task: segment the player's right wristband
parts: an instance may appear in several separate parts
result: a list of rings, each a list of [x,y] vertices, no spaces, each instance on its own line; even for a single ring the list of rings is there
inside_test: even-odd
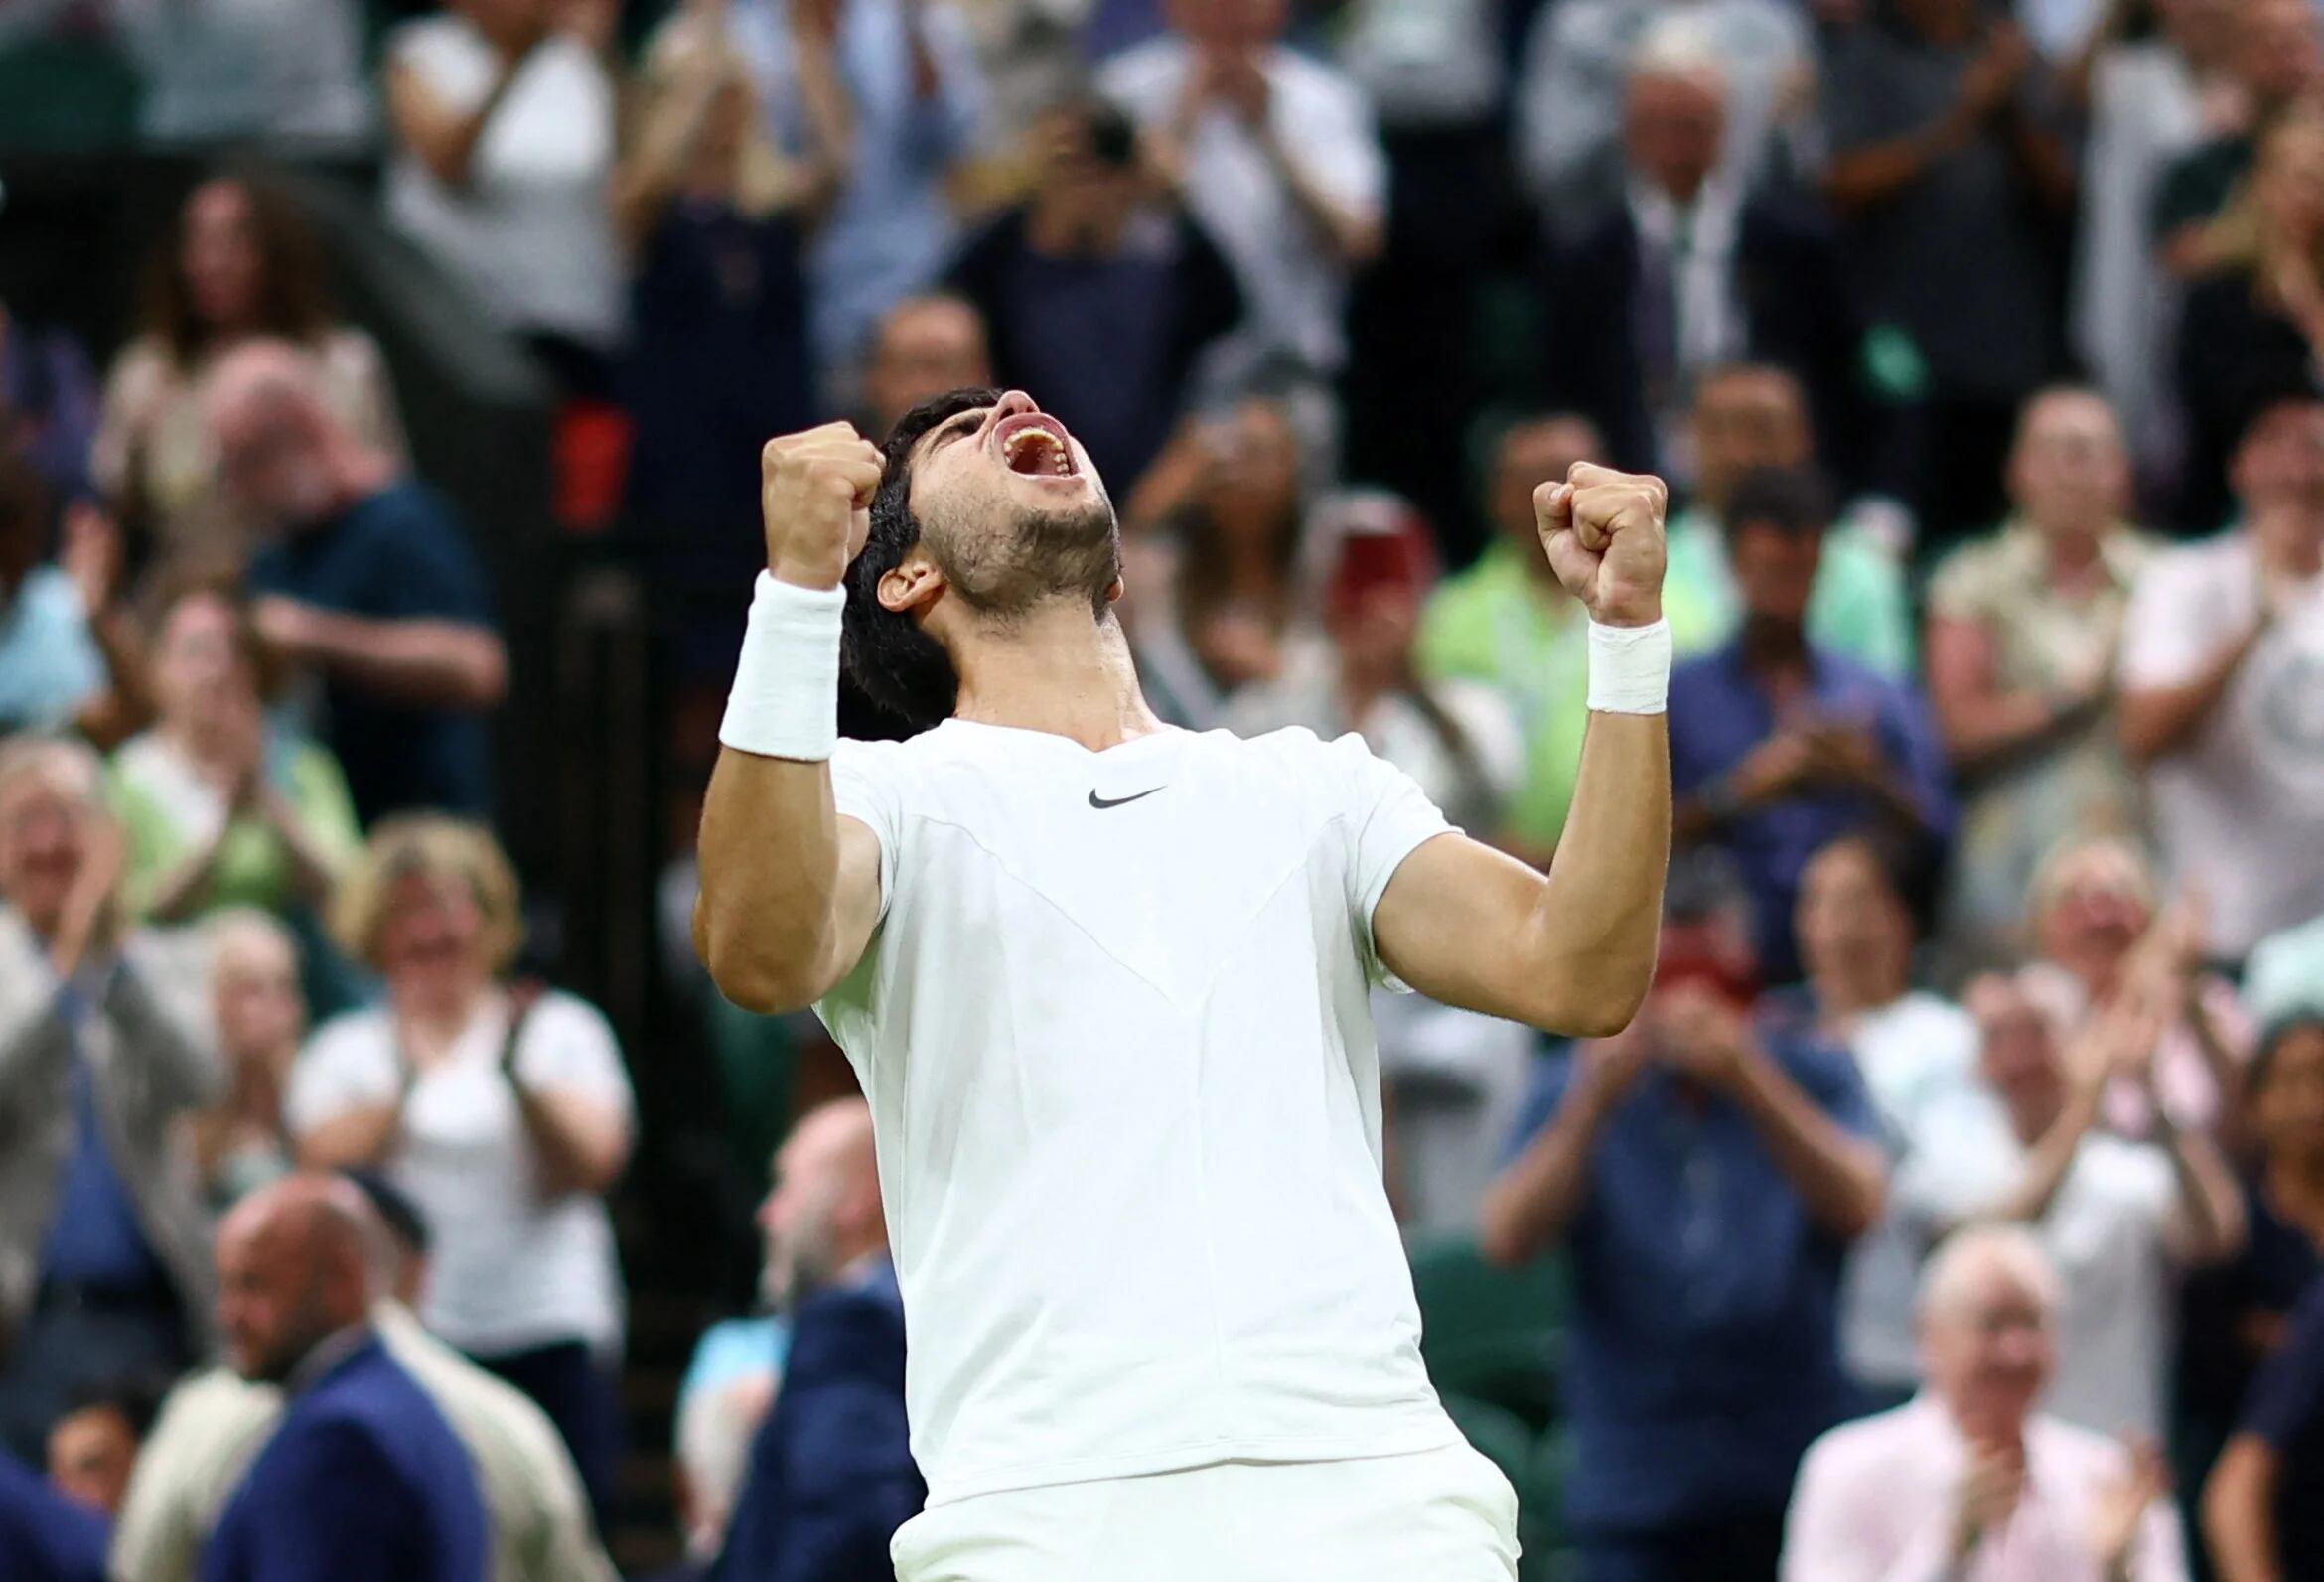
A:
[[[734,680],[718,736],[724,746],[758,756],[809,762],[828,760],[837,742],[837,699],[844,591],[801,588],[760,573]]]
[[[1662,619],[1645,627],[1614,627],[1591,622],[1588,631],[1589,674],[1587,704],[1590,711],[1645,715],[1666,713],[1672,658],[1672,642],[1668,622]]]

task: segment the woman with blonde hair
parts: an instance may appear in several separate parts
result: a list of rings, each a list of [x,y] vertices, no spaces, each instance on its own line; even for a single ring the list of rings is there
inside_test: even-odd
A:
[[[2106,1088],[2101,1122],[2118,1134],[2142,1141],[2169,1125],[2218,1132],[2232,1153],[2244,1136],[2244,1070],[2255,1033],[2231,984],[2205,967],[2200,903],[2191,891],[2171,907],[2161,906],[2152,869],[2144,853],[2128,839],[2102,835],[2066,839],[2048,853],[2028,889],[2025,933],[2036,958],[2023,977],[2071,1032],[2103,1011],[2143,995],[2158,1006],[2164,1027],[2154,1053],[2152,1094],[2134,1079],[2116,1079]]]
[[[2245,427],[2275,399],[2313,386],[2313,367],[2324,353],[2324,106],[2303,104],[2283,114],[2260,134],[2251,173],[2210,233],[2215,268],[2189,287],[2179,330],[2177,377],[2189,427],[2182,524],[2207,531],[2220,525],[2228,509],[2228,461]]]
[[[336,1018],[318,1030],[293,1070],[285,1111],[302,1166],[321,1169],[377,1168],[421,1208],[432,1235],[431,1271],[421,1311],[428,1328],[533,1397],[557,1424],[602,1514],[619,1454],[619,1405],[613,1384],[623,1326],[623,1289],[604,1198],[626,1165],[634,1129],[633,1101],[620,1051],[603,1015],[576,996],[504,981],[523,938],[516,878],[506,856],[484,827],[442,814],[404,814],[381,821],[333,900],[331,927],[342,948],[380,973],[385,1003]]]

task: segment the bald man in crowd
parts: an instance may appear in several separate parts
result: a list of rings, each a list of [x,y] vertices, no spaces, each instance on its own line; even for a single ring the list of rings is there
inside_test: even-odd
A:
[[[340,1178],[301,1174],[255,1193],[230,1214],[218,1231],[219,1321],[232,1366],[243,1378],[283,1388],[288,1399],[281,1421],[224,1509],[202,1554],[201,1582],[483,1582],[491,1562],[489,1523],[474,1465],[442,1414],[388,1353],[372,1323],[372,1307],[386,1295],[380,1226],[356,1186]]]
[[[224,493],[267,536],[248,569],[258,625],[272,647],[322,681],[327,718],[318,729],[345,769],[358,812],[366,825],[397,809],[432,808],[482,816],[491,810],[485,714],[506,695],[508,659],[491,618],[485,576],[449,504],[423,485],[398,475],[391,459],[365,447],[323,403],[311,360],[287,343],[260,340],[226,353],[209,377],[204,400]]]
[[[870,1108],[860,1097],[828,1101],[802,1117],[777,1156],[777,1181],[760,1215],[768,1245],[766,1283],[773,1302],[792,1313],[792,1336],[779,1395],[756,1440],[724,1551],[710,1573],[712,1582],[893,1582],[889,1539],[923,1505],[926,1489],[909,1451],[904,1398],[904,1313],[881,1205]]]
[[[1906,1406],[1832,1429],[1812,1448],[1802,1467],[1790,1514],[1784,1556],[1784,1582],[1881,1582],[1894,1578],[1954,1578],[1976,1582],[2183,1582],[2186,1573],[2178,1526],[2166,1495],[2167,1473],[2153,1443],[2124,1446],[2039,1411],[2055,1366],[2059,1282],[2038,1239],[2022,1227],[1987,1225],[1958,1231],[1932,1259],[1923,1277],[1919,1315],[1926,1389]]]
[[[613,1582],[614,1569],[599,1542],[577,1471],[554,1426],[531,1400],[423,1329],[413,1312],[426,1276],[428,1229],[407,1197],[374,1175],[350,1177],[364,1195],[376,1224],[364,1237],[367,1251],[385,1264],[373,1270],[373,1285],[391,1293],[373,1307],[372,1322],[388,1352],[443,1413],[475,1463],[492,1529],[492,1582]],[[111,1540],[111,1574],[125,1582],[194,1582],[198,1554],[226,1501],[285,1410],[281,1390],[220,1367],[185,1380],[172,1393],[140,1456]]]

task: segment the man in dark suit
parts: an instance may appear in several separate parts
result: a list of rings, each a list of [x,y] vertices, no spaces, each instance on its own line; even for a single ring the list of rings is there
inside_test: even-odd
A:
[[[0,1577],[10,1582],[104,1582],[107,1526],[102,1514],[64,1496],[8,1455],[0,1451]]]
[[[1694,377],[1736,360],[1777,363],[1794,372],[1809,393],[1816,429],[1839,451],[1863,450],[1869,441],[1850,432],[1848,388],[1862,333],[1833,229],[1807,202],[1746,193],[1721,171],[1726,96],[1717,62],[1680,17],[1649,29],[1631,69],[1624,113],[1625,197],[1600,217],[1560,229],[1549,245],[1545,270],[1548,404],[1587,413],[1607,437],[1612,465],[1689,481],[1683,434]]]
[[[235,1371],[252,1380],[280,1385],[289,1397],[283,1419],[230,1499],[202,1554],[202,1582],[485,1582],[490,1559],[488,1520],[473,1466],[450,1426],[412,1379],[392,1361],[369,1324],[386,1260],[372,1255],[375,1223],[356,1187],[338,1178],[299,1176],[257,1193],[237,1207],[218,1232],[219,1320]]]
[[[921,1510],[926,1489],[909,1452],[904,1399],[905,1331],[902,1299],[887,1247],[869,1108],[858,1098],[825,1103],[802,1117],[777,1157],[777,1184],[762,1212],[771,1295],[793,1310],[792,1338],[779,1395],[756,1440],[723,1552],[710,1572],[712,1582],[893,1582],[889,1543],[896,1529]]]

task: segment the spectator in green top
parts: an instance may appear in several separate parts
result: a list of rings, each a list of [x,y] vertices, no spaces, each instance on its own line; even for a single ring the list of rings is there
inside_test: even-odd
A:
[[[1506,804],[1498,843],[1528,862],[1546,864],[1558,840],[1571,799],[1587,716],[1587,617],[1550,570],[1539,537],[1532,501],[1536,485],[1563,479],[1574,462],[1606,460],[1605,443],[1586,417],[1565,413],[1518,420],[1499,439],[1485,500],[1497,533],[1475,565],[1438,585],[1423,611],[1415,661],[1427,680],[1469,679],[1487,682],[1503,691],[1517,714],[1525,752],[1524,779]],[[1684,590],[1666,585],[1664,611],[1680,644],[1701,639],[1706,616]]]
[[[1728,562],[1723,520],[1734,488],[1746,475],[1761,469],[1799,470],[1815,461],[1815,441],[1805,394],[1795,375],[1773,364],[1737,363],[1705,372],[1696,386],[1691,421],[1696,473],[1695,496],[1670,523],[1665,601],[1682,597],[1702,606],[1707,623],[1692,634],[1673,630],[1682,654],[1716,647],[1735,634],[1742,610]],[[1893,554],[1866,528],[1842,518],[1826,536],[1807,615],[1807,639],[1817,647],[1838,653],[1892,680],[1908,676],[1916,662],[1913,625],[1903,569]]]
[[[328,749],[269,727],[264,699],[273,666],[244,603],[230,584],[193,579],[169,590],[160,601],[150,678],[158,714],[156,725],[124,744],[112,758],[113,794],[128,840],[128,897],[137,912],[158,922],[185,923],[226,906],[249,906],[284,915],[322,903],[361,839],[346,781]]]

